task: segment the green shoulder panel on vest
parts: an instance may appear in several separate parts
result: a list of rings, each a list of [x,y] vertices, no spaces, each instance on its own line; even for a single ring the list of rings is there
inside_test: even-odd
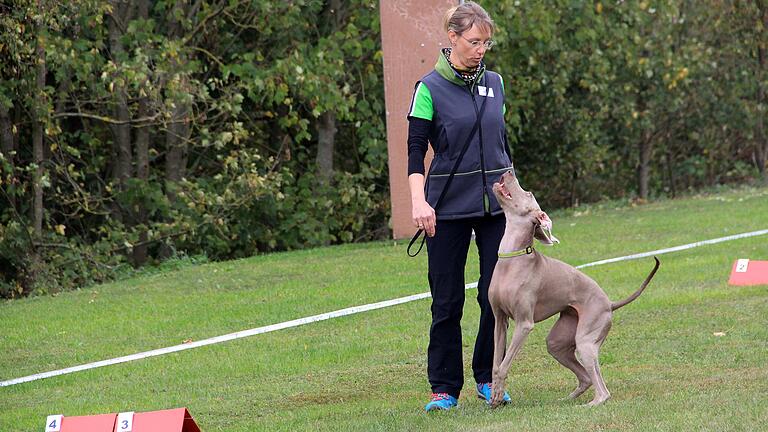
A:
[[[411,107],[408,114],[408,118],[415,117],[431,121],[433,117],[433,106],[431,94],[426,85],[420,82],[417,87],[414,93]]]
[[[502,91],[505,95],[505,89],[503,77],[500,73],[499,75],[501,83]],[[506,104],[503,104],[503,109],[502,114],[505,115],[506,113]]]

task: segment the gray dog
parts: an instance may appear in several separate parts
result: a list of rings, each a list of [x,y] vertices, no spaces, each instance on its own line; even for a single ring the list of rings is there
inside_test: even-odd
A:
[[[636,299],[644,290],[660,266],[657,258],[654,268],[638,290],[625,300],[612,303],[596,282],[572,266],[540,254],[532,248],[534,237],[549,246],[558,241],[551,233],[551,220],[540,208],[533,194],[522,189],[513,173],[507,171],[492,188],[505,213],[506,227],[499,249],[499,256],[489,289],[489,300],[496,320],[492,394],[491,404],[495,407],[502,402],[506,380],[512,360],[517,356],[534,324],[559,313],[559,317],[547,338],[548,351],[556,360],[575,374],[579,385],[568,397],[576,398],[585,392],[591,385],[595,384],[595,397],[588,405],[593,406],[605,402],[610,396],[600,371],[598,358],[599,350],[611,326],[612,312]],[[505,349],[509,317],[516,322],[508,351]]]

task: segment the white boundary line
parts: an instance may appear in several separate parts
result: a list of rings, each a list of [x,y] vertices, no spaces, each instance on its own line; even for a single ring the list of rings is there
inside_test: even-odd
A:
[[[432,297],[428,292],[375,303],[347,308],[331,312],[266,326],[232,333],[194,342],[148,351],[126,356],[90,363],[68,368],[32,375],[0,382],[0,387],[8,386],[81,371],[162,355],[256,335],[299,326],[306,324],[383,308]],[[576,268],[582,268],[664,254],[722,242],[768,234],[768,229],[697,242],[670,248],[597,261],[576,266]],[[477,288],[477,282],[465,285],[465,289]]]
[[[598,261],[577,266],[575,268],[582,268],[600,265],[610,263],[635,259],[684,250],[690,249],[701,246],[719,243],[734,240],[768,234],[768,229],[762,230],[739,234],[713,239],[701,241],[675,247],[642,253]]]

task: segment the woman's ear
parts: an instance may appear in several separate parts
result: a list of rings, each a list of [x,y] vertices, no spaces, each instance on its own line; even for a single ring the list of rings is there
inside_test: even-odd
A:
[[[459,36],[458,35],[455,31],[451,30],[449,30],[448,33],[449,40],[451,44],[452,47],[455,47]]]

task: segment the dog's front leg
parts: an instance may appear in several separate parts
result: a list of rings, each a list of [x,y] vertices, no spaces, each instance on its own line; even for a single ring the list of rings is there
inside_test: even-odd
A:
[[[495,323],[494,334],[494,351],[492,377],[493,383],[492,387],[495,387],[496,382],[499,375],[501,365],[506,348],[506,341],[509,318],[502,312],[494,308]],[[492,399],[490,403],[495,407]]]
[[[498,406],[503,400],[505,388],[505,383],[512,361],[519,353],[528,335],[534,327],[533,319],[526,319],[519,321],[515,320],[515,327],[510,345],[498,369],[494,366],[493,376],[491,405],[494,407]]]

